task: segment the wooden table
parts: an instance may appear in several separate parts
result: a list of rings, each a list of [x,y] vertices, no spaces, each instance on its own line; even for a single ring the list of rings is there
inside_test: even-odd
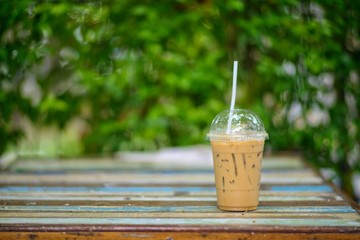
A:
[[[172,161],[136,161],[136,154],[135,161],[125,161],[120,158],[102,159],[45,160],[37,159],[18,160],[5,171],[0,174],[0,239],[137,239],[259,239],[265,237],[280,239],[360,239],[360,215],[355,204],[350,204],[340,192],[328,184],[296,156],[265,156],[263,162],[262,182],[260,196],[260,205],[256,211],[248,212],[225,212],[217,209],[213,175],[211,161],[202,159],[203,164],[180,163],[179,159]],[[177,158],[181,157],[181,151],[177,151]]]

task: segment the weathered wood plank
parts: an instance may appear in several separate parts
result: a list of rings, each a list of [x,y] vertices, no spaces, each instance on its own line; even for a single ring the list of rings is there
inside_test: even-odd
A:
[[[90,197],[88,198],[97,197],[122,197],[126,196],[131,197],[140,197],[144,198],[151,197],[193,197],[215,197],[217,193],[213,190],[209,191],[193,192],[152,192],[150,191],[146,192],[142,192],[142,194],[134,193],[124,194],[124,192],[96,192],[92,191],[76,192],[72,191],[54,192],[47,191],[31,192],[27,192],[5,191],[1,192],[0,199],[3,197],[45,197],[57,198],[60,197],[66,198],[67,197]],[[296,197],[309,199],[313,197],[313,199],[321,200],[325,201],[334,200],[343,200],[343,198],[335,192],[314,192],[310,191],[302,192],[300,191],[296,192],[276,191],[260,189],[260,197],[270,197],[284,199],[291,199],[295,200]]]
[[[79,200],[79,201],[74,200],[70,201],[66,200],[58,200],[55,199],[51,200],[40,200],[34,201],[20,200],[16,200],[2,201],[1,205],[7,206],[24,205],[41,205],[46,206],[67,205],[78,206],[82,205],[87,206],[122,206],[128,204],[133,204],[139,206],[149,206],[153,205],[162,206],[169,206],[167,205],[175,206],[198,205],[216,205],[216,201],[193,201],[189,200],[175,201],[160,201],[157,199],[145,201],[128,200],[120,201],[115,200],[111,201],[100,200],[86,201]],[[264,201],[259,203],[262,206],[348,206],[348,203],[345,201],[335,201],[330,203],[323,201]]]
[[[59,201],[66,201],[70,202],[75,201],[91,202],[96,201],[106,201],[110,202],[117,201],[141,201],[145,202],[152,201],[164,201],[168,202],[181,201],[216,201],[216,196],[178,196],[175,194],[161,197],[161,193],[157,196],[137,196],[125,194],[122,196],[101,196],[97,195],[91,196],[60,196],[56,197],[52,196],[21,196],[17,195],[17,196],[12,195],[12,196],[6,195],[0,196],[0,202],[11,201],[21,200],[32,201],[49,201],[49,202],[54,200]],[[321,202],[327,200],[327,202],[332,201],[342,201],[341,197],[337,196],[329,197],[307,196],[306,195],[302,196],[264,196],[259,197],[260,202],[267,202],[271,201],[282,202],[290,202],[299,201],[297,202],[317,201]]]
[[[140,218],[142,217],[134,218],[77,218],[73,217],[69,218],[58,218],[52,217],[50,222],[48,218],[31,218],[0,218],[0,224],[27,224],[54,225],[58,224],[77,225],[85,224],[94,225],[142,225],[155,226],[198,225],[214,225],[216,226],[221,225],[225,227],[227,225],[264,225],[292,227],[300,226],[323,227],[330,226],[335,227],[352,227],[360,230],[360,219],[323,219],[301,218],[225,218],[148,218]]]
[[[131,174],[127,173],[89,173],[45,174],[0,174],[0,185],[20,185],[25,184],[29,186],[32,185],[61,185],[65,186],[70,185],[94,185],[107,184],[138,185],[142,184],[147,185],[159,184],[163,185],[182,184],[202,185],[205,184],[214,184],[214,176],[212,171],[209,173],[187,173],[175,171],[171,173],[135,173]],[[281,174],[272,172],[265,172],[262,174],[261,181],[264,184],[318,184],[323,183],[323,179],[315,174],[316,173],[306,170],[296,170],[292,171],[288,171]]]
[[[161,163],[149,160],[145,162],[136,163],[129,161],[124,161],[120,159],[113,158],[103,159],[105,158],[95,159],[83,158],[85,159],[68,159],[64,160],[58,159],[45,159],[41,160],[37,159],[21,159],[13,164],[9,170],[12,172],[58,172],[87,171],[124,171],[128,172],[133,170],[137,171],[141,168],[154,171],[170,171],[174,170],[179,171],[183,170],[188,171],[192,170],[199,171],[203,170],[208,171],[212,166],[211,159],[203,160],[205,161],[199,160],[200,165],[195,162],[185,164],[178,161],[171,161],[171,160]],[[305,168],[304,162],[300,161],[298,156],[265,156],[263,160],[263,170],[273,170],[296,169]],[[192,169],[188,169],[190,165]]]
[[[216,240],[220,239],[225,240],[254,239],[253,240],[271,239],[286,240],[323,239],[328,240],[345,239],[343,234],[330,232],[320,233],[313,232],[307,233],[287,233],[269,232],[271,233],[250,231],[246,232],[218,232],[214,231],[210,232],[199,228],[197,231],[187,232],[174,232],[162,231],[158,232],[150,231],[134,231],[120,232],[107,231],[103,232],[91,231],[75,231],[39,232],[31,231],[33,232],[4,232],[0,233],[0,238],[10,240],[32,239],[41,240],[46,240],[50,239],[57,240],[63,239],[72,240],[87,240],[94,239],[103,240],[126,239],[130,240],[149,239],[157,240],[188,239],[193,239]],[[358,240],[360,237],[360,233],[347,233],[346,239],[351,240]]]
[[[215,192],[215,187],[211,186],[91,186],[93,187],[87,186],[0,186],[0,193],[7,192],[105,192],[112,193],[116,192],[120,193],[129,193],[166,192],[180,193],[187,192],[185,193],[194,192]],[[269,185],[267,186],[265,185],[260,187],[262,188],[260,189],[276,191],[279,192],[331,192],[333,191],[331,187],[327,185]]]
[[[134,205],[114,206],[71,206],[67,205],[63,206],[43,206],[39,205],[19,206],[0,206],[0,214],[4,212],[20,211],[35,212],[45,211],[58,212],[129,212],[137,212],[141,213],[150,212],[196,212],[200,213],[205,212],[218,214],[221,213],[227,213],[218,209],[215,204],[210,205],[193,206],[191,205],[179,206],[138,206]],[[349,206],[259,206],[256,211],[248,212],[246,213],[254,215],[261,213],[293,213],[297,214],[306,213],[328,214],[349,213],[357,214],[356,210]],[[242,216],[245,214],[241,213],[236,213],[236,216]],[[357,217],[360,221],[360,216]]]
[[[116,218],[146,218],[150,219],[167,218],[181,218],[185,219],[190,218],[211,218],[215,219],[226,218],[237,218],[272,219],[285,219],[282,225],[286,225],[286,221],[292,221],[292,219],[317,219],[321,221],[328,219],[343,219],[356,221],[359,220],[357,213],[331,213],[301,212],[294,214],[295,213],[267,212],[256,212],[254,213],[250,212],[246,213],[224,212],[179,212],[130,212],[109,212],[105,211],[103,212],[67,211],[40,211],[36,212],[26,211],[14,211],[12,212],[0,211],[0,218],[7,218],[11,219],[20,218],[45,218],[49,219],[56,218],[95,218],[99,219]],[[223,224],[220,221],[219,224]]]
[[[224,212],[219,210],[215,204],[209,205],[194,206],[190,205],[178,206],[138,206],[129,204],[122,206],[67,206],[39,206],[35,205],[31,206],[4,206],[0,207],[0,218],[140,218],[147,218],[151,219],[158,218],[267,218],[288,219],[309,218],[313,219],[317,218],[323,221],[325,219],[343,219],[359,221],[360,218],[357,212],[349,206],[300,206],[296,207],[292,206],[259,206],[257,211],[247,212]]]

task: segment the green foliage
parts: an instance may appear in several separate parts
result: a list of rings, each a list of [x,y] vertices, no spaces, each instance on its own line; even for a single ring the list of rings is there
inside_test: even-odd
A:
[[[230,91],[232,62],[239,59],[238,93],[237,102],[238,107],[254,109],[264,121],[270,136],[266,148],[274,150],[301,150],[316,164],[334,169],[338,174],[346,191],[352,193],[349,179],[354,171],[360,171],[359,154],[360,125],[359,121],[360,97],[359,78],[360,60],[359,17],[360,3],[353,1],[278,0],[274,1],[189,1],[185,0],[169,1],[113,1],[83,2],[29,1],[7,1],[1,6],[0,90],[0,153],[4,152],[7,146],[20,138],[22,131],[20,122],[21,117],[27,117],[37,124],[54,124],[63,129],[74,116],[86,122],[87,129],[81,135],[84,153],[114,152],[122,149],[133,150],[149,150],[172,145],[184,145],[204,142],[204,137],[215,114],[228,107]]]

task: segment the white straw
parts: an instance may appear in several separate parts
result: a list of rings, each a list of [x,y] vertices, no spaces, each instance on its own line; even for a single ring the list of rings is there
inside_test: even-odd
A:
[[[230,107],[230,110],[228,124],[227,132],[229,133],[230,131],[232,118],[232,114],[235,107],[236,89],[237,79],[238,61],[234,61],[233,70],[233,78],[232,91],[232,95]]]

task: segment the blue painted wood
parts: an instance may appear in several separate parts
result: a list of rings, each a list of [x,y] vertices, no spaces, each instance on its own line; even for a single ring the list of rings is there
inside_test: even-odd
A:
[[[329,192],[333,191],[331,187],[327,185],[298,185],[300,186],[295,185],[292,185],[288,186],[271,186],[270,189],[274,191],[296,192]]]
[[[173,186],[175,187],[168,186],[163,186],[159,187],[153,186],[118,186],[120,187],[114,186],[90,187],[75,187],[53,186],[0,186],[0,192],[92,192],[109,192],[107,193],[115,192],[113,193],[122,192],[196,192],[211,191],[215,192],[215,187],[208,187],[186,186]]]
[[[83,212],[152,212],[223,212],[218,209],[214,203],[213,205],[195,206],[131,206],[110,206],[106,207],[100,206],[39,206],[35,205],[31,206],[0,206],[0,212],[11,211],[60,211]],[[357,213],[354,209],[349,206],[317,206],[313,207],[309,206],[298,207],[286,206],[259,206],[256,212],[252,213],[276,212],[309,213]]]
[[[100,192],[160,192],[214,192],[216,191],[214,187],[190,186],[110,186],[88,187],[80,186],[76,187],[54,186],[0,186],[0,192],[87,192],[91,191]],[[270,186],[269,189],[273,191],[286,192],[331,192],[332,188],[327,185],[292,185],[286,186],[280,185],[276,186]]]
[[[324,219],[300,218],[296,219],[280,218],[155,218],[120,218],[50,218],[52,219],[44,218],[0,218],[0,224],[40,224],[46,226],[46,225],[61,224],[75,225],[90,224],[95,226],[104,224],[111,225],[141,225],[154,226],[159,225],[163,226],[176,225],[199,225],[197,226],[206,225],[249,225],[256,225],[285,226],[291,226],[296,227],[303,226],[322,227],[327,227],[331,226],[338,227],[360,227],[360,221],[351,219]]]

